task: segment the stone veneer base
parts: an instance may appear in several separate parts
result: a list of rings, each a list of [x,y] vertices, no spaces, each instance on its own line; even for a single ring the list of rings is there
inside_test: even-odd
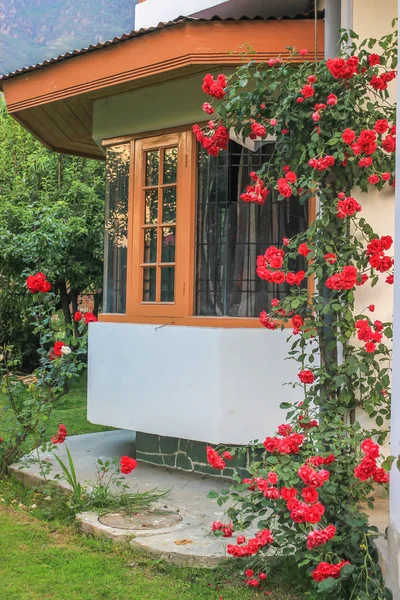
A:
[[[159,466],[163,466],[188,472],[231,478],[236,469],[243,478],[248,474],[247,470],[250,460],[250,453],[249,449],[244,449],[244,453],[234,457],[231,461],[227,461],[227,468],[221,471],[217,471],[207,463],[206,452],[207,443],[183,439],[162,436],[140,432],[136,432],[136,458],[140,461]]]

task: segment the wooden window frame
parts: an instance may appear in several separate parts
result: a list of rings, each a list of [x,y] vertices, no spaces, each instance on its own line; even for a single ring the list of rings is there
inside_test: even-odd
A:
[[[128,241],[126,303],[126,314],[103,313],[99,315],[99,322],[131,323],[158,325],[173,325],[220,328],[262,328],[258,317],[200,316],[194,315],[196,217],[197,151],[196,140],[190,127],[177,127],[171,129],[128,135],[103,141],[103,146],[108,147],[129,142],[131,153],[129,177],[128,224]],[[144,166],[143,155],[145,151],[170,145],[178,145],[177,206],[176,211],[176,244],[175,303],[150,303],[141,301],[142,283],[140,258],[142,250],[141,236],[135,235],[139,230],[143,219],[144,201],[137,199],[142,192],[141,188],[144,174]],[[312,197],[309,208],[309,222],[315,218],[316,203]],[[315,289],[314,278],[308,277],[308,290],[311,295]],[[283,323],[286,328],[292,328],[291,324],[276,320],[278,327]]]

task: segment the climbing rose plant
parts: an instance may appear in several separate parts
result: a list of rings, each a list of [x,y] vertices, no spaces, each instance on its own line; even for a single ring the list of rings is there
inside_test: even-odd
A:
[[[86,365],[87,345],[87,323],[98,319],[91,313],[80,314],[77,330],[68,325],[61,329],[57,313],[58,297],[52,292],[52,286],[43,272],[27,276],[26,283],[27,293],[33,297],[33,303],[30,312],[30,317],[34,332],[39,338],[38,353],[40,357],[39,367],[29,376],[19,375],[17,370],[19,363],[11,347],[5,346],[0,349],[0,371],[2,398],[0,409],[0,478],[6,474],[10,464],[20,458],[23,454],[36,449],[47,442],[47,423],[52,412],[66,393],[72,380],[77,378]],[[61,425],[57,435],[52,441],[60,444],[64,434]]]
[[[288,398],[280,407],[287,410],[287,422],[279,427],[276,435],[250,445],[249,476],[243,479],[238,473],[228,494],[209,493],[222,506],[227,502],[228,523],[214,522],[212,529],[215,535],[233,539],[227,547],[228,554],[238,559],[248,586],[264,590],[268,579],[268,554],[293,555],[300,571],[306,571],[310,584],[309,598],[380,599],[392,597],[384,584],[373,542],[378,530],[369,525],[363,506],[373,507],[373,492],[376,485],[387,485],[391,460],[382,461],[380,445],[387,435],[390,412],[390,345],[393,324],[381,320],[380,307],[372,304],[359,311],[355,308],[357,287],[370,286],[369,298],[373,299],[375,286],[386,286],[390,295],[393,278],[392,237],[376,233],[363,212],[363,193],[394,187],[396,133],[395,108],[388,99],[388,84],[395,78],[397,63],[397,32],[392,33],[379,40],[371,39],[360,42],[354,32],[342,34],[343,51],[338,57],[317,63],[307,59],[307,50],[292,49],[289,61],[274,57],[265,64],[250,63],[239,67],[232,75],[205,76],[202,91],[219,101],[205,102],[202,109],[213,118],[205,128],[193,126],[198,142],[213,156],[227,148],[231,128],[237,136],[261,141],[272,135],[276,140],[273,155],[252,177],[240,199],[262,205],[274,189],[282,202],[298,197],[302,204],[316,202],[316,212],[307,229],[291,239],[284,238],[279,245],[266,248],[254,267],[262,280],[277,285],[288,284],[289,292],[283,300],[276,299],[260,314],[260,322],[269,330],[291,326],[289,358],[298,362],[298,379],[292,385],[298,392],[295,403]],[[209,464],[221,470],[236,451],[207,448]],[[369,429],[361,428],[355,411],[365,411],[371,419]],[[307,268],[293,273],[289,267],[301,255]],[[313,293],[304,285],[307,277],[315,283]]]

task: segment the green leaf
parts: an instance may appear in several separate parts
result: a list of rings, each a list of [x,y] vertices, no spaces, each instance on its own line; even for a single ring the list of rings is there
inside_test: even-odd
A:
[[[334,590],[338,588],[339,584],[338,580],[333,578],[329,577],[318,584],[318,593],[324,593],[324,594],[333,592]]]
[[[292,408],[292,404],[287,402],[283,402],[280,404],[280,408],[283,409],[288,409]]]
[[[215,499],[219,497],[219,493],[216,491],[212,490],[208,493],[207,497],[211,499]]]
[[[388,456],[383,462],[381,467],[387,471],[391,471],[391,467],[395,459],[395,457],[393,456]]]
[[[340,572],[340,575],[342,579],[346,579],[352,574],[355,569],[355,565],[349,564],[351,565],[346,565],[343,567],[342,568]]]

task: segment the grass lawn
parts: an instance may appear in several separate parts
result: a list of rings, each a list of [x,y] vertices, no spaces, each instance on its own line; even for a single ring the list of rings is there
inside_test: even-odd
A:
[[[134,550],[128,545],[114,545],[108,540],[88,537],[76,531],[74,522],[64,503],[57,500],[57,494],[53,489],[51,501],[47,500],[48,491],[26,488],[11,478],[0,480],[0,565],[1,597],[5,600],[189,600],[246,600],[270,597],[276,600],[301,600],[304,596],[296,592],[297,587],[290,574],[292,570],[287,564],[277,565],[278,575],[267,589],[272,591],[271,597],[248,588],[227,565],[214,570],[180,568],[170,565],[163,559],[148,558]],[[61,401],[53,412],[47,428],[50,437],[55,433],[59,424],[64,422],[69,435],[102,431],[108,428],[90,424],[86,418],[86,378],[82,377]]]
[[[86,373],[77,380],[72,383],[70,391],[58,401],[47,423],[46,428],[49,440],[57,431],[58,425],[62,423],[66,425],[68,435],[75,435],[109,430],[111,428],[99,425],[95,425],[88,422],[87,417],[87,384]],[[0,437],[7,437],[4,433],[9,418],[13,422],[13,417],[10,412],[3,413],[0,411]],[[31,441],[28,439],[22,450],[27,453],[31,447]],[[0,409],[5,399],[5,395],[0,392]]]
[[[92,424],[87,421],[87,384],[86,373],[80,377],[80,379],[71,384],[71,389],[67,395],[60,399],[49,420],[47,430],[56,432],[59,424],[62,423],[66,425],[68,435],[75,435],[87,433],[91,433],[109,430],[113,428]]]
[[[46,523],[35,518],[33,510],[21,509],[0,501],[0,529],[1,533],[0,562],[1,597],[7,600],[154,600],[239,600],[266,598],[262,592],[258,593],[247,588],[225,567],[213,571],[173,567],[163,560],[149,559],[133,550],[127,545],[113,545],[109,540],[91,538],[75,532],[73,527],[58,522]],[[271,585],[268,589],[272,591],[271,597],[277,600],[301,600],[301,596],[294,596],[288,592],[289,587],[278,582],[278,587]],[[6,486],[10,483],[0,483],[0,495]]]

